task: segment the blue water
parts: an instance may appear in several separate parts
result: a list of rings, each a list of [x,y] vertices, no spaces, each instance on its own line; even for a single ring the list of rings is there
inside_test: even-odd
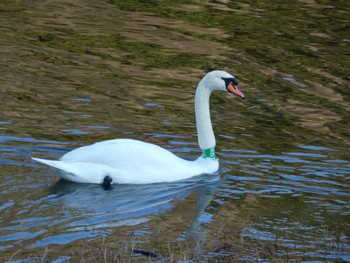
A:
[[[343,230],[350,228],[350,196],[349,187],[350,161],[331,157],[340,150],[310,145],[297,145],[295,149],[278,154],[261,154],[257,151],[238,149],[223,149],[218,153],[221,164],[218,174],[198,176],[186,181],[164,184],[138,185],[114,185],[112,190],[104,190],[100,185],[80,184],[61,181],[54,170],[31,161],[30,156],[35,156],[56,159],[77,145],[73,143],[8,136],[0,136],[2,154],[0,160],[2,166],[0,190],[2,197],[0,205],[0,250],[5,252],[20,247],[27,249],[68,244],[80,240],[107,237],[117,228],[126,227],[142,236],[152,234],[145,226],[160,216],[185,205],[187,196],[197,193],[193,222],[186,231],[178,233],[178,239],[183,240],[190,237],[202,242],[207,237],[197,234],[205,232],[206,225],[217,224],[215,217],[217,212],[222,209],[229,203],[239,205],[240,213],[249,220],[249,224],[241,230],[241,236],[249,246],[269,246],[275,243],[282,257],[287,252],[301,257],[316,258],[350,260],[349,238]],[[179,137],[163,134],[148,134],[149,138],[161,138],[173,152],[185,158],[192,159],[199,153],[190,137]],[[254,197],[252,202],[247,201],[247,197]],[[229,140],[233,138],[220,136]]]
[[[79,1],[17,1],[0,1],[0,44],[2,51],[0,58],[1,111],[0,118],[0,261],[12,260],[16,262],[47,261],[57,262],[85,260],[83,250],[93,258],[132,244],[142,249],[178,252],[171,246],[185,248],[188,244],[195,244],[194,252],[200,260],[263,262],[350,262],[350,240],[349,75],[349,33],[350,1],[247,1]],[[205,73],[213,69],[225,69],[240,81],[239,87],[246,96],[245,100],[223,93],[212,93],[210,111],[217,142],[217,155],[220,160],[220,170],[213,176],[200,176],[184,182],[138,186],[118,185],[108,191],[97,185],[80,185],[60,181],[55,170],[32,161],[31,156],[56,159],[75,148],[101,140],[125,137],[155,143],[184,158],[194,160],[200,153],[197,144],[193,103],[196,84]]]

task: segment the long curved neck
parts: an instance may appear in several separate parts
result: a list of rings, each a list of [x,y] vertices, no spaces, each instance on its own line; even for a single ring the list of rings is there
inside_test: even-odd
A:
[[[206,87],[206,77],[200,81],[196,90],[195,99],[195,110],[196,122],[198,137],[198,142],[200,147],[204,153],[210,149],[215,147],[216,143],[214,134],[211,122],[210,114],[209,99],[211,94],[211,90]]]

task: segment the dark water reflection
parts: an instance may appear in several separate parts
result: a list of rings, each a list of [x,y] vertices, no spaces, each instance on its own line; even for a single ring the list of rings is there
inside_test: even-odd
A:
[[[1,99],[0,124],[0,260],[35,258],[38,250],[42,254],[47,247],[52,260],[81,260],[68,251],[83,251],[81,243],[105,240],[113,244],[131,240],[141,248],[152,249],[172,243],[194,240],[200,256],[197,261],[232,259],[236,261],[291,261],[295,262],[350,261],[350,170],[349,147],[350,136],[349,65],[349,1],[155,1],[102,1],[88,0],[58,1],[1,1],[0,6],[0,91]],[[212,94],[211,112],[221,166],[216,178],[204,176],[181,182],[141,186],[119,185],[108,191],[97,185],[80,185],[59,181],[54,171],[31,161],[30,156],[55,159],[74,148],[97,141],[125,137],[143,140],[163,146],[183,158],[194,159],[199,155],[194,127],[193,98],[196,82],[209,70],[219,68],[232,72],[240,81],[240,86],[247,98],[243,101],[224,95]]]

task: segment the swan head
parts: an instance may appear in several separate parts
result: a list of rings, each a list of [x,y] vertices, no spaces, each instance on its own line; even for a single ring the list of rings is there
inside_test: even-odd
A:
[[[207,74],[203,79],[204,83],[205,81],[205,86],[211,91],[217,90],[222,91],[227,91],[236,95],[242,98],[245,98],[244,94],[237,87],[239,82],[234,76],[226,72],[226,71],[215,70],[208,73]]]

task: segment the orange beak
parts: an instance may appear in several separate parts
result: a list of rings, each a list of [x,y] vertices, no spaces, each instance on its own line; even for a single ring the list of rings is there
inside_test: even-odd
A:
[[[245,97],[243,93],[238,89],[239,88],[232,83],[234,82],[229,82],[231,83],[227,86],[227,90],[232,93],[244,99]]]

